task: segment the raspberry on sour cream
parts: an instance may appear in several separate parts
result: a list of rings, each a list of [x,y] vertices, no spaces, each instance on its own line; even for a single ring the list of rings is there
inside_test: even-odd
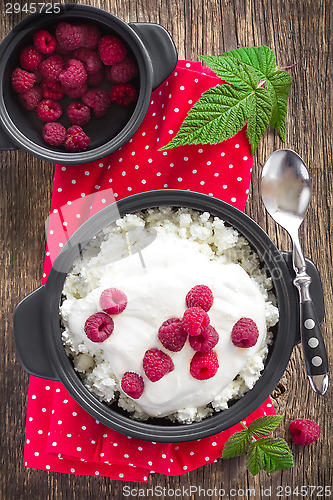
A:
[[[174,370],[174,364],[170,356],[160,350],[156,348],[151,348],[145,352],[143,360],[143,368],[148,379],[153,382],[157,382],[159,380],[168,373]]]
[[[186,296],[186,304],[188,308],[193,307],[201,307],[204,311],[208,312],[212,306],[214,298],[211,290],[208,286],[204,285],[196,285],[190,290]]]
[[[124,392],[129,396],[134,399],[139,399],[144,391],[144,381],[142,377],[137,373],[128,371],[123,376],[121,382],[121,387]]]
[[[237,321],[233,327],[231,335],[231,339],[234,345],[241,348],[249,348],[254,346],[258,340],[259,334],[258,328],[255,322],[250,318],[245,318],[243,317]]]
[[[181,319],[177,318],[170,318],[163,322],[161,326],[158,331],[158,337],[163,346],[167,349],[174,352],[179,352],[183,347],[186,341],[187,337],[187,333],[183,329],[181,323]]]
[[[184,313],[182,321],[182,326],[185,331],[190,335],[196,336],[201,334],[203,329],[209,325],[210,321],[208,314],[202,309],[198,307],[189,307]]]
[[[193,357],[190,364],[190,372],[193,377],[199,380],[206,380],[211,378],[217,373],[219,366],[218,357],[214,351],[210,351],[206,353],[196,352]]]
[[[105,313],[99,312],[88,317],[86,321],[84,326],[84,330],[88,338],[93,342],[102,342],[106,340],[113,333],[114,325],[113,319]]]
[[[127,297],[125,293],[120,290],[116,288],[108,288],[101,293],[100,300],[100,305],[104,312],[111,314],[118,314],[122,312],[126,308],[127,304]]]

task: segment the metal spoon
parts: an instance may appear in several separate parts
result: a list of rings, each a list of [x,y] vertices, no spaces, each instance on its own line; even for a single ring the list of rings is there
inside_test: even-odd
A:
[[[293,150],[281,149],[272,153],[266,161],[263,167],[261,177],[261,193],[264,204],[268,212],[274,220],[288,232],[292,240],[293,246],[293,265],[296,275],[293,283],[299,291],[300,303],[300,323],[303,358],[308,379],[313,390],[317,393],[322,395],[326,392],[328,385],[328,364],[327,355],[319,324],[309,290],[311,279],[306,272],[306,263],[303,256],[298,236],[298,230],[305,217],[311,196],[308,171],[304,162]]]

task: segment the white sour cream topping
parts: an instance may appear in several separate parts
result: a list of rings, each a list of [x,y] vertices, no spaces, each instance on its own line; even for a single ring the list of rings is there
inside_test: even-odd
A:
[[[116,377],[120,381],[126,371],[138,372],[144,378],[145,386],[143,394],[135,403],[149,416],[165,416],[187,407],[201,407],[212,401],[235,377],[265,343],[266,335],[265,300],[256,283],[239,264],[221,263],[200,252],[195,244],[172,233],[161,234],[147,247],[141,251],[145,266],[137,253],[107,265],[99,286],[83,298],[68,297],[61,306],[62,315],[76,345],[84,343],[91,355],[103,350],[103,358],[109,362]],[[215,376],[205,381],[198,380],[192,377],[189,370],[190,362],[195,353],[187,341],[181,352],[171,352],[164,348],[157,337],[158,329],[165,320],[171,317],[181,318],[186,308],[185,297],[189,290],[200,283],[210,287],[214,296],[214,304],[209,312],[210,322],[219,334],[219,342],[214,349],[218,357],[219,369]],[[127,296],[129,304],[122,313],[112,316],[114,320],[114,332],[104,343],[94,343],[87,338],[84,332],[85,321],[90,315],[100,311],[99,299],[103,290],[112,287],[120,288]],[[142,361],[145,351],[155,346],[170,355],[176,368],[154,384],[147,378],[143,370]],[[255,346],[248,349],[235,347],[231,340],[232,327],[242,316],[254,319],[259,331],[259,337]]]

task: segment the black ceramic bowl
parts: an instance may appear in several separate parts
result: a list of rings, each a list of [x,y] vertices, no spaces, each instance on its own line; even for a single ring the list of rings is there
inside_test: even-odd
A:
[[[278,383],[287,365],[294,345],[299,342],[298,301],[293,281],[293,274],[290,255],[281,253],[262,229],[251,219],[242,212],[221,200],[195,192],[179,190],[157,190],[130,196],[106,207],[83,224],[68,241],[55,261],[46,283],[28,296],[17,306],[14,317],[14,331],[17,350],[22,366],[31,374],[42,377],[61,381],[72,396],[87,412],[107,426],[122,433],[145,440],[161,442],[178,442],[204,438],[226,429],[244,419],[260,405],[271,393]],[[146,422],[135,421],[115,403],[111,407],[99,401],[83,384],[66,354],[62,343],[59,316],[59,307],[64,280],[80,250],[89,240],[119,216],[149,208],[163,206],[186,207],[208,212],[222,219],[239,231],[249,242],[267,268],[273,279],[275,293],[277,297],[280,319],[274,330],[274,339],[262,374],[255,386],[240,399],[233,402],[228,409],[213,415],[200,422],[189,424],[172,423],[167,419],[150,419]],[[321,283],[316,267],[308,260],[308,270],[312,278],[312,291],[319,320],[322,322],[324,313]]]
[[[14,29],[5,37],[0,46],[0,150],[21,148],[44,160],[66,164],[79,164],[95,161],[115,151],[131,137],[143,121],[149,105],[152,91],[160,85],[173,71],[177,62],[177,52],[172,39],[167,31],[160,25],[148,23],[133,23],[127,24],[115,16],[101,9],[85,5],[68,4],[60,6],[60,13],[43,13],[32,14],[16,25]],[[112,105],[107,115],[99,119],[93,119],[84,129],[91,139],[90,145],[85,152],[70,153],[59,147],[52,147],[45,143],[42,137],[43,124],[34,112],[25,110],[20,104],[18,96],[11,86],[11,74],[18,65],[18,56],[23,47],[32,43],[33,34],[40,28],[53,30],[56,24],[63,21],[76,23],[87,22],[96,24],[103,34],[113,34],[123,40],[127,46],[132,57],[136,60],[140,72],[136,79],[135,84],[138,89],[138,99],[136,104],[127,108]],[[66,127],[71,126],[64,113],[60,120]]]

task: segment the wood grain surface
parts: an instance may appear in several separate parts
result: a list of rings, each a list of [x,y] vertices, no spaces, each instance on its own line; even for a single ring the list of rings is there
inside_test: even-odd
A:
[[[332,383],[325,397],[316,397],[305,379],[300,348],[295,348],[285,373],[272,395],[277,413],[286,415],[277,433],[291,443],[287,430],[288,423],[295,418],[310,418],[319,423],[322,429],[322,436],[316,443],[304,448],[292,446],[295,457],[295,468],[270,475],[262,472],[254,478],[245,469],[244,457],[216,462],[182,476],[170,478],[157,474],[150,477],[148,486],[112,480],[106,478],[86,477],[26,469],[23,464],[26,401],[28,377],[21,368],[16,357],[12,331],[13,311],[17,302],[41,283],[45,245],[44,222],[49,212],[54,167],[21,151],[0,153],[1,217],[1,306],[0,420],[2,429],[0,487],[0,500],[93,499],[124,499],[123,485],[144,489],[157,485],[171,488],[196,486],[225,489],[225,498],[287,498],[286,490],[278,497],[277,486],[332,486],[333,471],[332,462]],[[332,124],[333,120],[332,41],[333,12],[331,0],[92,0],[86,2],[114,13],[126,21],[151,21],[164,25],[173,37],[181,58],[196,59],[197,54],[215,55],[238,46],[267,44],[275,51],[279,65],[284,66],[299,62],[291,71],[293,82],[286,122],[286,146],[296,150],[309,166],[313,192],[313,197],[307,218],[301,229],[301,240],[305,254],[316,263],[321,273],[325,295],[326,317],[323,330],[331,366],[333,347],[332,327],[333,319],[332,213],[333,201],[332,178]],[[284,146],[271,129],[261,141],[255,158],[251,191],[246,210],[267,232],[280,249],[291,248],[286,233],[275,226],[265,213],[259,197],[259,179],[261,167],[266,157],[275,149]],[[1,0],[0,39],[26,14],[5,15],[5,1]],[[311,496],[309,488],[306,498],[319,498],[319,488]],[[175,498],[167,493],[158,498]],[[151,493],[145,498],[155,498]],[[299,498],[293,493],[289,498]],[[220,498],[214,494],[209,498]]]

